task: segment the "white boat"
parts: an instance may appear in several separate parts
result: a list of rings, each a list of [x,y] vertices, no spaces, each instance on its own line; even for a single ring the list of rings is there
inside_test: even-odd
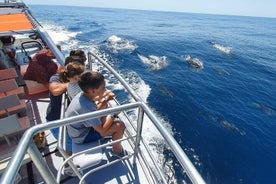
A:
[[[67,101],[66,94],[63,95],[62,112],[61,119],[54,121],[45,123],[45,115],[47,106],[49,102],[48,88],[42,84],[28,80],[23,80],[22,75],[28,66],[30,57],[42,48],[49,47],[56,57],[55,61],[60,65],[64,65],[64,57],[48,34],[32,15],[29,7],[22,2],[18,2],[5,0],[5,2],[0,3],[0,36],[11,35],[16,37],[15,45],[18,64],[22,67],[13,77],[8,78],[8,80],[17,80],[17,87],[25,90],[23,95],[19,97],[26,105],[24,110],[27,112],[20,117],[11,113],[1,117],[0,146],[1,153],[0,164],[1,184],[20,183],[47,183],[51,184],[58,183],[150,183],[206,183],[183,150],[147,105],[141,99],[128,84],[108,63],[104,61],[96,54],[92,52],[87,53],[88,62],[87,65],[90,69],[100,68],[110,73],[117,81],[121,83],[127,96],[131,96],[132,100],[128,102],[117,100],[112,101],[111,108],[69,118],[63,118],[64,112],[67,106]],[[65,130],[66,125],[79,122],[85,119],[97,118],[109,114],[118,112],[121,120],[125,122],[126,126],[125,134],[121,141],[125,149],[129,151],[128,155],[119,159],[114,158],[110,153],[111,146],[114,142],[108,139],[104,139],[100,142],[94,142],[88,145],[81,145],[79,149],[84,151],[76,152],[69,157],[64,150]],[[178,165],[177,172],[183,174],[183,179],[178,180],[169,174],[158,158],[143,135],[143,131],[145,124],[151,124],[157,132],[162,144],[162,149],[170,154],[173,159],[174,164]],[[33,140],[33,136],[39,132],[45,132],[47,141],[46,147],[39,149]],[[77,177],[69,177],[62,174],[62,172],[65,162],[69,164]],[[15,69],[11,68],[1,70],[1,81],[6,81],[5,77],[11,76]],[[58,141],[53,138],[49,130],[56,127],[60,127],[60,137]],[[1,89],[8,91],[1,93],[0,100],[10,95],[8,89],[1,86]],[[29,120],[23,126],[19,120],[23,116]],[[0,106],[1,108],[6,105],[11,105],[11,101],[5,101]],[[8,56],[2,60],[9,61]],[[15,123],[17,127],[11,126]],[[7,130],[8,127],[14,129]],[[18,96],[19,92],[14,96]]]

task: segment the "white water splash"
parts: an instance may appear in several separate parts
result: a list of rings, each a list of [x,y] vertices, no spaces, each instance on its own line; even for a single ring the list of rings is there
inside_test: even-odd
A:
[[[168,66],[167,58],[166,56],[162,56],[158,57],[160,56],[151,55],[148,57],[138,54],[138,56],[142,62],[148,66],[152,70],[153,70],[157,71],[162,69]]]
[[[114,53],[124,52],[128,53],[132,53],[137,47],[137,45],[132,41],[119,37],[115,35],[111,35],[106,41],[107,45],[106,46]]]
[[[232,52],[232,48],[230,47],[226,47],[217,43],[213,42],[210,43],[214,46],[213,47],[222,52],[228,55],[230,55]]]
[[[124,76],[125,79],[131,87],[142,100],[146,103],[147,103],[147,100],[150,94],[151,90],[150,86],[143,81],[137,74],[136,72],[132,71],[131,71],[127,73],[128,74]]]
[[[43,23],[44,28],[55,43],[61,45],[62,49],[62,50],[66,50],[68,51],[72,49],[77,48],[79,43],[76,39],[77,34],[81,33],[79,32],[70,32],[63,27],[64,26],[59,26],[48,23]]]

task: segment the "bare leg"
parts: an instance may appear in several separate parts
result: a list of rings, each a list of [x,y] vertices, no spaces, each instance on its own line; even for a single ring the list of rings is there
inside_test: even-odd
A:
[[[114,121],[110,127],[109,126],[108,130],[100,134],[103,136],[111,135],[113,141],[121,139],[123,137],[125,126],[123,122],[121,121]],[[117,153],[120,153],[122,150],[122,146],[120,142],[113,145],[113,151]]]

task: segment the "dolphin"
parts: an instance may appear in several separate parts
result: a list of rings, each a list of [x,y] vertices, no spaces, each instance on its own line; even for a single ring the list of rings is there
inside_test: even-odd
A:
[[[188,55],[184,57],[185,61],[193,66],[193,67],[201,69],[203,68],[203,63],[197,58],[193,57],[189,55]]]
[[[218,74],[229,75],[230,75],[230,73],[224,69],[219,67],[215,67],[214,69],[220,73]]]
[[[227,129],[233,132],[235,132],[243,136],[246,135],[246,132],[242,131],[239,129],[233,124],[229,123],[229,122],[218,117],[216,117],[212,118],[222,126]]]
[[[272,115],[276,115],[276,110],[270,107],[266,106],[262,104],[257,103],[253,103],[254,106],[259,109],[262,110],[267,113]]]
[[[237,133],[242,136],[245,136],[246,134],[246,132],[241,130],[238,128],[233,124],[229,122],[228,121],[221,118],[220,117],[211,115],[210,113],[203,109],[200,109],[199,113],[210,118],[212,120],[220,124],[222,127],[227,129],[235,133]]]
[[[172,98],[173,96],[173,94],[168,88],[161,84],[158,84],[158,86],[163,93],[168,96]]]

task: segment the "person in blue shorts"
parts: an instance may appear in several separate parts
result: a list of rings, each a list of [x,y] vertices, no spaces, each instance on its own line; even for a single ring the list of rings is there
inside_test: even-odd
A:
[[[113,99],[115,95],[111,91],[107,91],[105,87],[105,80],[102,74],[95,72],[91,71],[87,71],[81,74],[80,79],[78,83],[80,88],[81,88],[82,92],[75,96],[66,110],[65,117],[71,117],[91,112],[98,110],[102,108],[106,108],[108,101]],[[98,140],[105,136],[111,135],[113,141],[121,139],[123,137],[125,126],[123,122],[114,118],[118,117],[115,114],[111,116],[110,115],[95,119],[87,120],[76,124],[68,125],[67,130],[74,143],[78,144],[82,144]],[[121,142],[114,144],[111,153],[115,156],[122,157],[128,154],[122,147]]]

